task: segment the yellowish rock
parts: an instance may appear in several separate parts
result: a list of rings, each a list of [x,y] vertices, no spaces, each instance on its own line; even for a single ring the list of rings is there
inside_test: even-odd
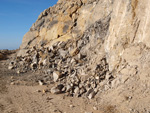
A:
[[[70,51],[70,55],[73,56],[77,55],[79,53],[79,49],[78,48],[74,48],[74,49]]]

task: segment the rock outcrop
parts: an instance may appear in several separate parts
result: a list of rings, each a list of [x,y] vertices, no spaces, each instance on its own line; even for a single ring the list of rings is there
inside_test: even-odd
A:
[[[21,49],[17,56],[24,56],[27,49],[29,49],[35,46],[38,48],[43,47],[49,47],[55,43],[59,41],[66,41],[70,39],[74,39],[81,38],[83,35],[86,29],[87,29],[93,24],[97,21],[108,16],[111,12],[111,8],[106,6],[111,4],[112,3],[100,1],[100,4],[98,0],[92,0],[88,1],[84,0],[85,1],[77,0],[65,0],[63,1],[59,0],[57,4],[56,5],[45,10],[39,16],[37,20],[32,26],[29,31],[24,37],[20,48]],[[105,7],[107,9],[103,10],[101,6]],[[99,10],[102,10],[103,12],[99,14]]]
[[[0,50],[0,60],[5,60],[9,57],[8,56],[16,52],[16,50]]]
[[[80,96],[84,95],[91,99],[97,93],[101,90],[107,90],[108,88],[115,87],[121,83],[126,82],[129,78],[134,76],[138,79],[144,82],[148,85],[150,80],[149,76],[150,54],[149,32],[148,31],[150,23],[149,16],[150,5],[150,1],[146,0],[141,1],[137,0],[59,0],[56,5],[45,10],[40,14],[36,22],[32,26],[29,31],[24,37],[19,51],[17,55],[17,59],[13,63],[15,68],[20,70],[18,72],[24,72],[34,70],[41,70],[42,68],[43,73],[49,75],[49,79],[46,81],[53,81],[58,83],[56,87],[52,89],[54,93],[56,88],[60,92],[66,92],[70,95],[76,96]],[[62,88],[58,88],[59,85]]]

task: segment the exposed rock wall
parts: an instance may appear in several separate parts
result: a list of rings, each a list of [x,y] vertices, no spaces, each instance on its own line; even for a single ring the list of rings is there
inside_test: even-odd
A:
[[[24,55],[24,51],[34,46],[36,46],[40,48],[41,44],[43,46],[50,46],[56,42],[61,41],[66,41],[69,39],[81,38],[82,37],[85,30],[93,24],[100,19],[110,15],[111,9],[112,8],[107,6],[111,6],[111,3],[109,3],[109,0],[105,1],[99,0],[101,1],[95,0],[88,1],[84,0],[68,0],[70,1],[64,0],[66,1],[58,1],[58,3],[54,6],[47,9],[42,12],[35,23],[34,23],[30,29],[30,30],[24,37],[21,45],[20,48],[21,49],[19,53],[18,52],[18,56],[23,55]]]
[[[107,53],[108,57],[107,58],[109,65],[109,67],[110,71],[117,70],[117,72],[122,74],[129,75],[133,75],[136,73],[141,76],[139,77],[142,79],[148,80],[149,78],[149,72],[147,68],[149,65],[149,57],[148,59],[149,54],[148,50],[150,45],[149,40],[150,40],[149,35],[150,32],[148,32],[150,23],[149,18],[150,9],[149,4],[150,6],[150,1],[146,0],[141,1],[139,0],[123,0],[117,1],[119,0],[114,0],[113,3],[113,9],[112,11],[110,24],[109,31],[106,42],[105,43],[105,49]],[[128,69],[132,69],[131,68],[136,71],[129,74],[129,70]],[[124,73],[124,69],[128,67],[125,72]]]

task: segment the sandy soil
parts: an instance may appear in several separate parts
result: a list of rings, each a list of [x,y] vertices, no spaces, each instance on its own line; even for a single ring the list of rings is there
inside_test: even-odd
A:
[[[150,91],[147,85],[134,78],[129,79],[125,84],[121,84],[116,88],[112,88],[102,92],[98,94],[97,95],[94,99],[90,100],[86,98],[81,98],[69,97],[64,94],[55,95],[51,94],[49,90],[53,86],[51,85],[48,86],[44,85],[42,86],[38,85],[36,78],[41,75],[37,73],[28,73],[20,75],[15,72],[12,70],[8,70],[7,67],[6,62],[9,60],[1,60],[0,63],[0,113],[150,113]]]

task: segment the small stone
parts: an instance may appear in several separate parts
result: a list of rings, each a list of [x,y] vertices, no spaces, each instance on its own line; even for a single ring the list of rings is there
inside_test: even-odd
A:
[[[78,54],[79,53],[79,49],[77,48],[75,48],[69,52],[71,56],[74,56]]]
[[[90,99],[94,98],[94,97],[96,94],[94,91],[90,93],[88,97]]]
[[[11,70],[15,67],[13,65],[9,65],[8,69]]]
[[[77,86],[74,90],[74,96],[77,97],[79,96],[80,91],[78,87]]]
[[[76,61],[73,57],[73,59],[71,59],[70,63],[76,63]]]
[[[62,77],[61,76],[60,72],[56,71],[54,71],[53,74],[53,78],[54,82],[57,82],[58,79]]]
[[[48,60],[46,58],[44,61],[43,59],[43,64],[44,66],[47,65]]]
[[[57,89],[59,88],[53,87],[51,89],[51,93],[54,94],[60,94],[61,92],[61,90]]]
[[[37,90],[37,92],[41,92],[41,90]]]
[[[42,89],[44,90],[41,92],[46,93],[49,91],[47,89]]]
[[[20,74],[20,71],[18,69],[17,74]]]
[[[15,85],[15,83],[13,82],[9,83],[12,85]]]
[[[51,93],[54,94],[58,94],[62,93],[62,88],[63,90],[64,86],[63,84],[60,84],[55,87],[52,87],[51,89]]]
[[[73,105],[69,105],[70,109],[71,108],[75,107]]]
[[[82,60],[81,59],[83,58],[83,56],[80,52],[78,55],[78,59]]]
[[[95,79],[98,80],[101,78],[98,76],[96,76]]]
[[[33,61],[32,59],[33,64],[37,64],[38,62],[37,55],[36,53],[33,57]]]
[[[63,87],[62,90],[62,92],[65,92],[66,91],[66,87]]]
[[[94,106],[93,108],[94,110],[98,110],[98,108]]]
[[[44,85],[43,81],[39,80],[39,85],[42,85],[40,86]]]
[[[87,98],[91,92],[92,93],[94,91],[91,87],[91,89],[88,89],[88,90],[86,93]]]
[[[32,63],[31,66],[32,69],[36,69],[37,68],[37,64],[36,63]]]
[[[100,90],[99,89],[98,87],[94,89],[95,94],[96,93]]]
[[[59,52],[62,57],[65,58],[68,52],[63,50],[64,49],[59,49]]]
[[[71,85],[67,85],[66,88],[66,92],[69,92],[72,88],[72,86]]]
[[[80,93],[79,94],[81,95],[85,93],[86,91],[86,90],[83,86],[80,90]]]

